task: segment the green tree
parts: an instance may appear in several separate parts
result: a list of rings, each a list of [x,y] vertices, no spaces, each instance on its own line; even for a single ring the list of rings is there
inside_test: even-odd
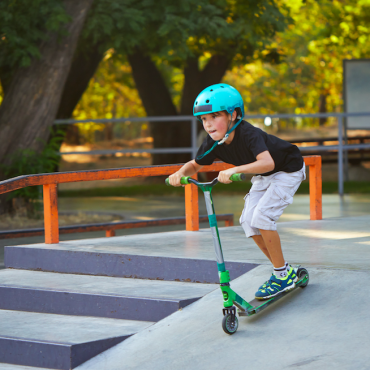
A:
[[[83,0],[76,2],[72,0],[56,1],[39,0],[32,2],[7,0],[1,2],[0,19],[1,31],[0,76],[3,89],[5,94],[0,109],[0,135],[2,142],[0,149],[0,164],[9,165],[14,153],[25,149],[41,152],[49,135],[49,130],[54,121],[59,104],[62,91],[71,63],[79,35],[92,0]],[[8,209],[5,197],[0,197],[0,212]],[[0,179],[5,178],[2,172]]]
[[[246,100],[249,112],[272,113],[312,113],[342,110],[342,59],[361,58],[368,58],[370,54],[370,27],[368,27],[370,14],[370,1],[348,0],[345,5],[339,1],[289,1],[290,13],[295,22],[285,30],[276,34],[275,41],[268,47],[278,49],[280,60],[273,64],[260,55],[255,55],[256,61],[239,67],[235,67],[226,74],[225,81],[238,86]],[[312,124],[313,120],[307,120],[303,124]],[[325,120],[321,120],[316,123],[324,124]],[[261,53],[268,52],[268,48]]]
[[[107,50],[114,49],[114,58],[118,61],[127,59],[130,63],[135,83],[147,115],[160,115],[191,114],[192,103],[199,91],[208,85],[219,82],[232,64],[244,63],[253,55],[255,50],[269,43],[276,32],[283,29],[287,20],[287,8],[273,0],[214,0],[181,0],[174,5],[171,0],[85,0],[78,2],[67,0],[37,0],[29,4],[22,0],[6,0],[1,2],[0,15],[0,78],[4,94],[0,110],[0,135],[9,139],[0,149],[0,161],[10,161],[12,152],[24,148],[42,150],[42,143],[49,134],[48,128],[55,118],[69,118],[103,58]],[[190,146],[189,125],[156,123],[152,128],[156,147]],[[175,69],[183,71],[184,78],[179,109],[175,106],[178,93],[173,100],[173,88],[169,83],[168,72]],[[154,163],[162,163],[186,160],[186,156],[155,156]]]
[[[191,115],[193,102],[198,93],[207,86],[220,82],[228,69],[234,64],[244,63],[252,57],[256,49],[263,48],[271,41],[277,31],[283,31],[287,21],[287,8],[272,1],[219,1],[212,2],[181,1],[179,6],[172,6],[165,0],[160,7],[157,2],[148,2],[148,12],[151,16],[143,31],[143,40],[127,53],[127,57],[132,69],[134,80],[147,114],[156,116],[167,115]],[[190,147],[190,124],[171,123],[152,123],[152,132],[155,147]],[[163,72],[165,65],[182,70],[184,79],[179,110],[175,105],[168,82]],[[187,161],[188,155],[162,155],[154,155],[153,164]]]
[[[62,118],[69,118],[107,51],[113,50],[111,57],[116,63],[125,63],[128,59],[134,80],[147,116],[163,116],[192,113],[192,104],[197,94],[208,85],[220,82],[228,68],[233,64],[239,64],[249,60],[255,50],[269,43],[277,31],[282,30],[289,19],[286,7],[273,1],[265,0],[261,1],[201,0],[181,0],[174,5],[170,0],[148,0],[139,2],[104,0],[96,0],[89,14],[68,76],[57,117]],[[183,147],[190,146],[190,124],[155,122],[151,126],[155,147]],[[183,155],[154,155],[153,164],[180,162],[188,159],[188,154]],[[183,76],[174,89],[171,77],[174,72]],[[176,90],[181,84],[181,93]]]

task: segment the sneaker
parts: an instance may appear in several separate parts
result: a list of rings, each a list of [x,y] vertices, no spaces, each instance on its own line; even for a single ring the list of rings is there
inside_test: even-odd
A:
[[[294,282],[297,282],[298,278],[296,274],[296,273],[298,269],[294,268],[290,265],[289,266],[288,275],[290,275]],[[258,290],[266,288],[268,283],[269,283],[269,281],[268,279],[265,283],[260,286]],[[273,273],[272,275],[274,275]]]
[[[266,280],[268,281],[264,281],[266,282],[260,286],[258,290],[266,288],[268,283],[269,283],[269,280]],[[273,273],[272,276],[274,275]]]
[[[290,275],[294,282],[297,282],[298,281],[298,277],[297,274],[298,268],[293,268],[290,264],[289,266],[288,275]]]
[[[269,299],[285,291],[292,290],[295,286],[295,281],[297,281],[297,277],[295,273],[294,274],[294,269],[291,268],[287,276],[283,279],[277,278],[273,273],[272,275],[268,282],[267,282],[262,286],[258,290],[255,295],[255,298],[259,300]],[[292,271],[295,276],[293,279]]]

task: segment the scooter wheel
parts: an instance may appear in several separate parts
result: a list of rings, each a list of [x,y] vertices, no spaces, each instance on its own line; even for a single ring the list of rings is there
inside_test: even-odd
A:
[[[222,327],[225,333],[226,333],[230,335],[234,334],[237,331],[238,327],[238,320],[237,316],[234,316],[234,320],[232,319],[232,315],[230,314],[226,314],[223,318],[222,323]]]
[[[299,268],[297,272],[297,275],[299,279],[303,278],[306,275],[308,275],[308,279],[307,280],[304,284],[300,285],[301,288],[305,288],[308,284],[309,280],[309,275],[308,271],[304,268]]]

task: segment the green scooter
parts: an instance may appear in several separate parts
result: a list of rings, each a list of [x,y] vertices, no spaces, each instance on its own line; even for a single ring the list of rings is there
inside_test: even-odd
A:
[[[229,271],[226,270],[217,223],[211,192],[213,187],[219,182],[217,178],[210,182],[201,183],[190,177],[181,177],[181,184],[186,185],[192,183],[202,189],[204,196],[215,250],[220,282],[220,286],[223,296],[224,302],[222,327],[226,334],[234,334],[238,328],[238,319],[236,315],[236,308],[237,306],[239,316],[250,316],[261,311],[270,305],[293,291],[299,287],[302,288],[306,287],[309,281],[309,275],[307,270],[299,266],[296,267],[298,280],[295,284],[294,288],[288,291],[283,292],[276,296],[262,301],[254,299],[248,303],[234,291],[230,288],[230,278]],[[244,181],[246,177],[245,174],[235,174],[230,177],[230,181]],[[166,184],[170,185],[167,177]]]

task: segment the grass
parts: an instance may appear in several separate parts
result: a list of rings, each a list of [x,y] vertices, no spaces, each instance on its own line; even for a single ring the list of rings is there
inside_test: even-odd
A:
[[[138,196],[149,195],[153,196],[176,195],[183,195],[185,189],[181,188],[175,188],[160,184],[144,184],[144,185],[113,187],[87,189],[75,190],[67,190],[59,191],[59,197],[93,197],[116,196],[128,197],[129,196]],[[251,183],[238,182],[226,185],[224,184],[218,184],[216,188],[218,193],[229,194],[245,194],[250,190]],[[348,194],[370,194],[370,182],[360,182],[350,181],[344,183],[344,191]],[[334,182],[323,182],[323,194],[338,194],[338,183],[333,181]],[[301,185],[296,194],[309,194],[309,185],[308,181],[304,181]]]

